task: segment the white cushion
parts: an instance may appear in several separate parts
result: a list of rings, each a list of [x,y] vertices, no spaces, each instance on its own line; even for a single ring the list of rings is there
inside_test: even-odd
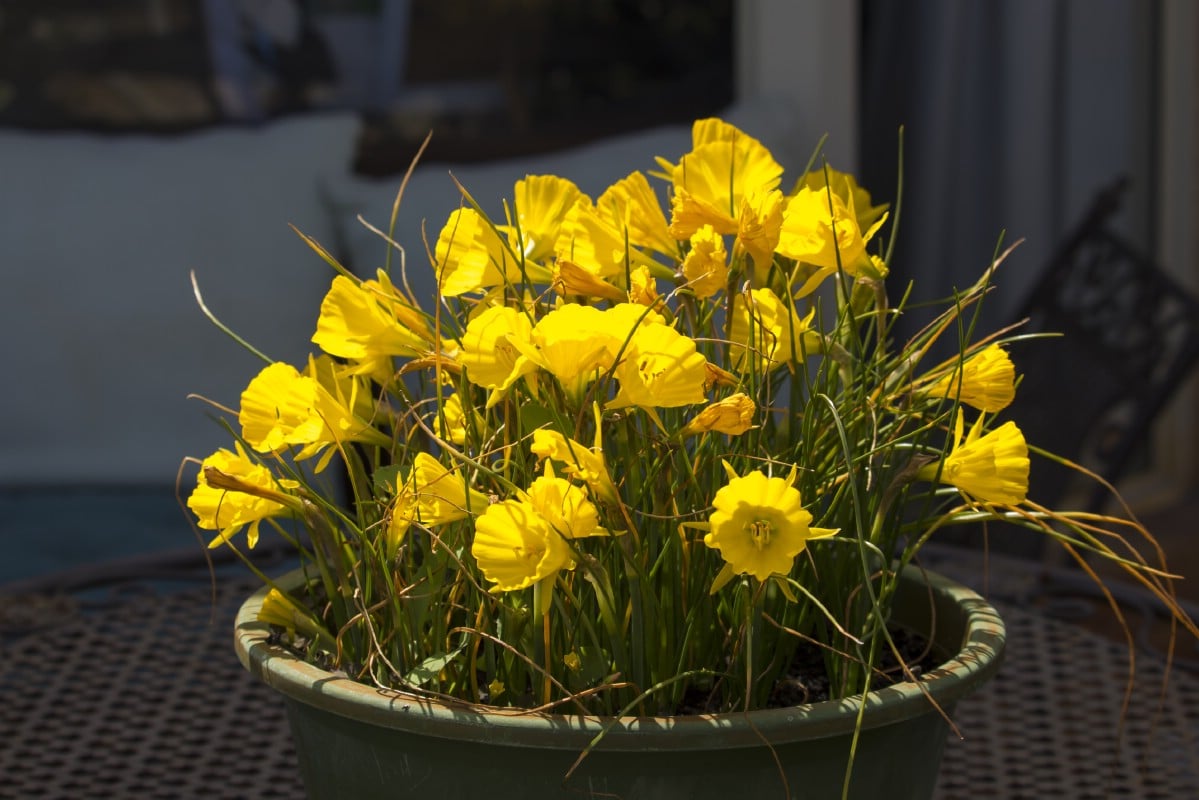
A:
[[[6,375],[0,402],[0,483],[172,483],[182,456],[202,457],[231,440],[189,393],[199,393],[232,407],[261,364],[202,317],[193,297],[188,271],[194,269],[209,307],[225,322],[274,359],[305,360],[319,305],[334,273],[287,227],[290,222],[322,242],[333,239],[332,221],[316,191],[319,177],[347,171],[359,125],[353,114],[294,117],[260,128],[232,128],[175,137],[0,133],[0,256],[4,261],[5,283],[0,292],[0,359]]]

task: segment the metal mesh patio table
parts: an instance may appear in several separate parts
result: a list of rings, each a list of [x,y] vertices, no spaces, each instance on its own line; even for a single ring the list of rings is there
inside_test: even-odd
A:
[[[0,798],[301,798],[303,794],[282,701],[240,668],[231,647],[232,618],[238,605],[256,585],[244,576],[223,577],[213,585],[202,579],[181,582],[146,576],[68,594],[41,592],[0,598]],[[1016,562],[991,566],[989,595],[1008,624],[1008,653],[997,680],[960,704],[954,717],[963,737],[947,743],[937,796],[941,799],[1134,797],[1145,800],[1199,797],[1199,673],[1176,667],[1163,694],[1164,663],[1143,653],[1137,660],[1136,690],[1120,724],[1129,659],[1126,646],[1035,608],[1033,570]],[[969,572],[977,567],[949,556],[933,565],[943,573]]]

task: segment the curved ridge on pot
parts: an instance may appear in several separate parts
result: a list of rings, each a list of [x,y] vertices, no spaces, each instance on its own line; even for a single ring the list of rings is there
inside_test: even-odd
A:
[[[287,649],[269,642],[270,628],[256,619],[267,590],[265,586],[244,603],[236,618],[235,646],[240,660],[248,670],[280,693],[307,705],[386,728],[400,729],[442,738],[500,744],[508,743],[579,751],[602,732],[604,750],[661,750],[726,749],[807,740],[854,730],[862,697],[755,711],[683,716],[606,718],[593,716],[538,713],[452,704],[369,686],[305,663]],[[867,694],[863,729],[879,727],[934,710],[929,697],[941,708],[952,709],[958,700],[986,682],[998,670],[1005,644],[1005,628],[997,611],[975,592],[942,576],[910,566],[904,571],[892,618],[918,630],[924,618],[936,620],[935,643],[956,655],[921,678],[922,687],[910,682],[894,684]],[[304,578],[297,570],[276,582],[283,588],[298,586]]]

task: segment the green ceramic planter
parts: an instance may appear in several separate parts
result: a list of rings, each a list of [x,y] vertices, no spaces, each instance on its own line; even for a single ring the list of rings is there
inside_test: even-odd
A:
[[[620,719],[565,784],[563,777],[592,738],[610,721],[603,718],[471,711],[368,687],[310,666],[267,642],[268,628],[255,620],[265,589],[245,602],[236,621],[236,649],[245,667],[284,696],[305,785],[312,800],[395,798],[448,799],[483,798],[622,798],[629,800],[800,798],[818,800],[840,797],[848,751],[860,700],[850,699],[742,714]],[[896,800],[932,797],[948,727],[914,683],[895,685],[869,694],[851,785],[851,798]],[[946,712],[995,674],[1004,648],[1004,627],[996,611],[974,592],[937,575],[908,570],[896,598],[893,619],[918,632],[930,629],[930,589],[937,623],[935,639],[943,651],[958,654],[925,677],[924,686]]]

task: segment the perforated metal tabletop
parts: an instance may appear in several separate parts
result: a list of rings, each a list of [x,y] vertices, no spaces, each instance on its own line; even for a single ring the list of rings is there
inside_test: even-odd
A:
[[[0,798],[302,798],[303,793],[281,701],[242,670],[231,648],[231,626],[235,609],[255,584],[240,576],[219,581],[215,596],[206,580],[180,584],[143,580],[70,595],[7,597],[0,611]],[[1125,646],[1033,608],[1027,592],[1031,571],[991,569],[991,596],[1008,625],[1008,654],[997,680],[959,705],[955,719],[965,739],[948,742],[937,796],[943,800],[990,798],[1199,798],[1199,674],[1176,667],[1164,695],[1162,662],[1144,654],[1138,659],[1137,688],[1122,727],[1119,723],[1128,662]],[[974,569],[950,559],[935,565],[942,573]]]

